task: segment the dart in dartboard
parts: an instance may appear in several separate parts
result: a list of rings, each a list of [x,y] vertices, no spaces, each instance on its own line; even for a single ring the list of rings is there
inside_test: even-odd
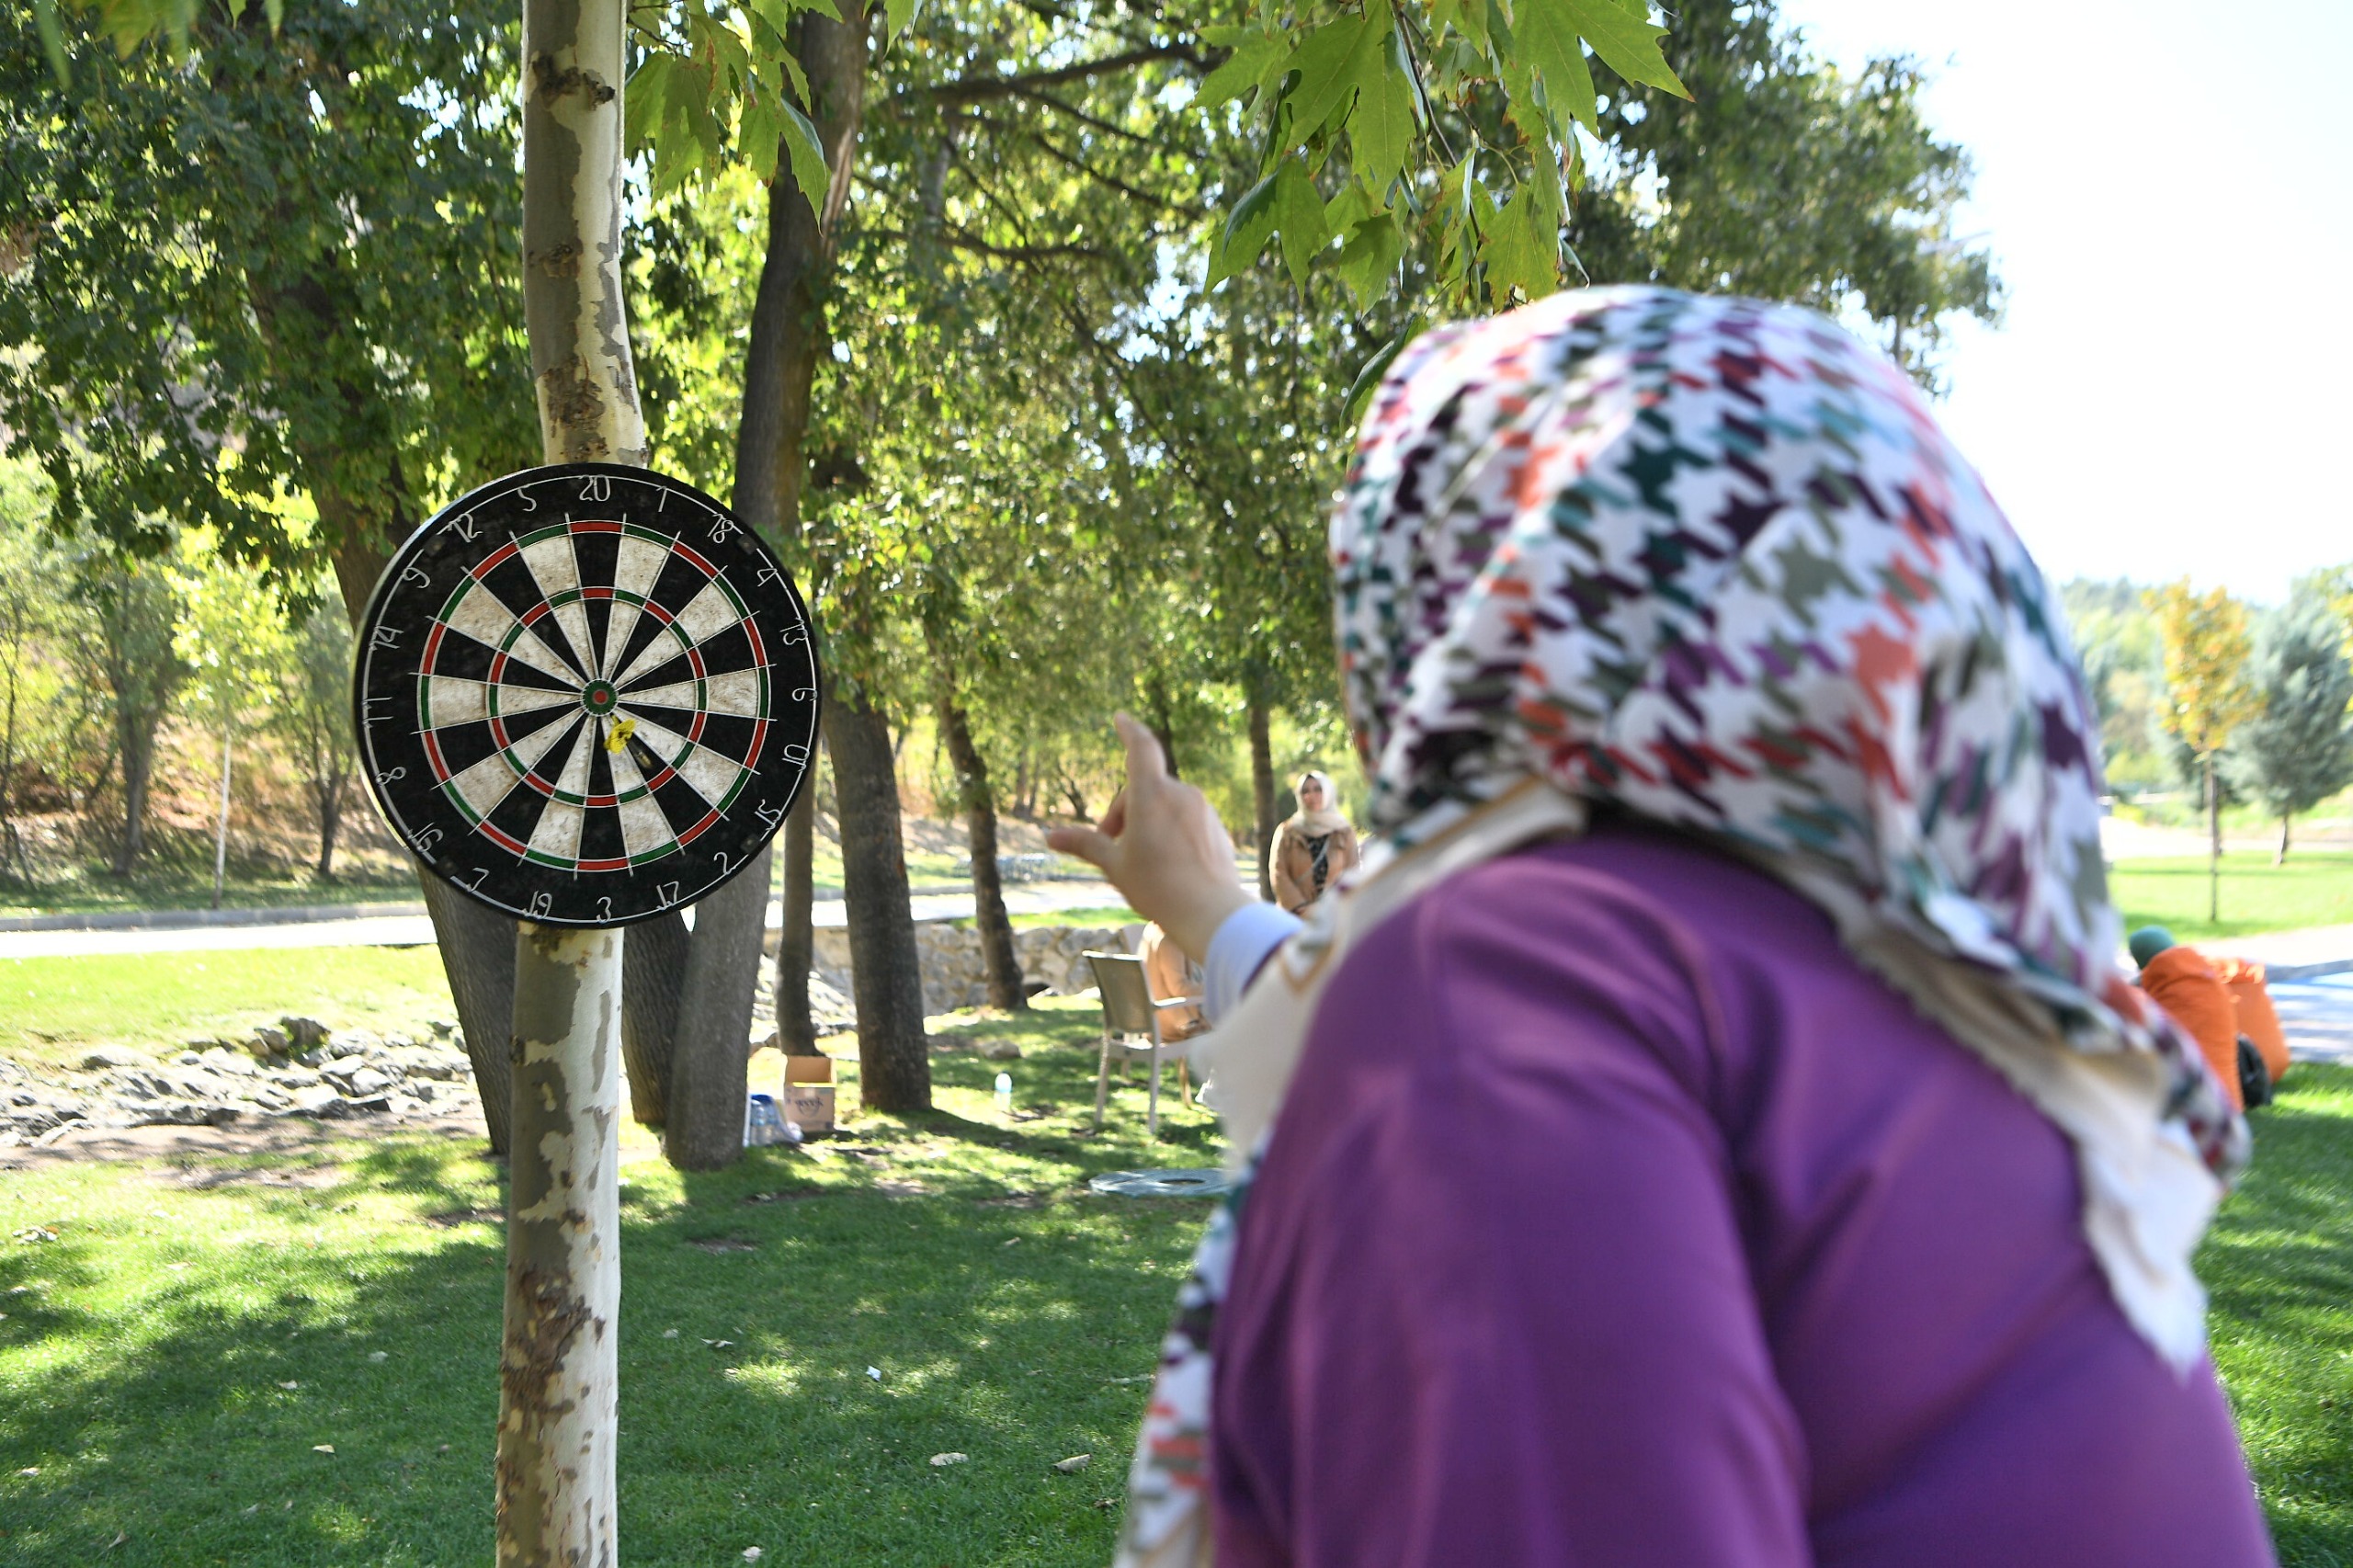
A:
[[[418,528],[384,571],[359,630],[353,707],[369,787],[392,828],[437,877],[506,914],[553,926],[617,926],[699,901],[742,869],[778,830],[807,776],[818,722],[818,673],[806,608],[777,556],[722,506],[693,487],[641,468],[570,463],[522,471],[467,494]]]

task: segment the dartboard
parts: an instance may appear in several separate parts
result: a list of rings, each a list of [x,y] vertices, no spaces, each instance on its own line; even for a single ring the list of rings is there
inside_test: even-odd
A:
[[[640,468],[570,463],[522,471],[466,495],[417,529],[385,569],[360,629],[353,707],[367,778],[389,822],[430,870],[471,896],[516,916],[560,926],[618,926],[697,901],[745,867],[777,831],[806,775],[816,732],[818,676],[805,608],[778,558],[723,506],[693,487]]]

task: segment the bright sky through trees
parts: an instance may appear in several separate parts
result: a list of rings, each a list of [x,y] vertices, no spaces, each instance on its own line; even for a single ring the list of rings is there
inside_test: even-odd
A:
[[[1930,66],[1929,123],[1971,151],[1980,173],[1958,230],[1987,233],[2010,292],[2006,324],[1995,331],[1960,322],[1947,363],[1949,425],[2049,574],[2193,580],[2277,603],[2295,573],[2353,557],[2353,496],[2338,471],[2353,411],[2353,315],[2336,301],[2353,265],[2353,102],[2340,74],[2353,49],[2353,6],[2343,0],[2284,0],[2242,10],[2181,0],[2084,0],[2062,7],[2028,0],[1785,0],[1781,14],[1829,58],[1850,69],[1870,53],[1910,52]]]

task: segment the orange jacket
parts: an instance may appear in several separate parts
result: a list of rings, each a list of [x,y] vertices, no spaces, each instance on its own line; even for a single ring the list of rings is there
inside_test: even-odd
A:
[[[2234,1000],[2238,1031],[2251,1038],[2262,1055],[2269,1076],[2275,1084],[2284,1077],[2290,1061],[2282,1024],[2268,995],[2265,966],[2256,961],[2223,956],[2213,960],[2214,969]]]
[[[2143,969],[2139,982],[2143,990],[2195,1040],[2234,1108],[2244,1109],[2238,1077],[2236,1040],[2239,1028],[2231,994],[2206,959],[2189,947],[2175,946],[2159,954]]]

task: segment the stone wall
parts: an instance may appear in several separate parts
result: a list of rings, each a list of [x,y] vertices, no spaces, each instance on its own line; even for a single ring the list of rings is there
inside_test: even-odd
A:
[[[1016,929],[1016,949],[1026,982],[1054,994],[1072,994],[1093,987],[1093,978],[1082,956],[1086,950],[1135,951],[1143,927],[1132,925],[1124,927],[1047,926]],[[915,929],[926,1015],[985,1006],[987,998],[978,932],[945,920],[917,923]],[[854,995],[847,931],[838,926],[815,930],[813,974],[846,996]],[[776,933],[768,933],[768,952],[775,951]]]

